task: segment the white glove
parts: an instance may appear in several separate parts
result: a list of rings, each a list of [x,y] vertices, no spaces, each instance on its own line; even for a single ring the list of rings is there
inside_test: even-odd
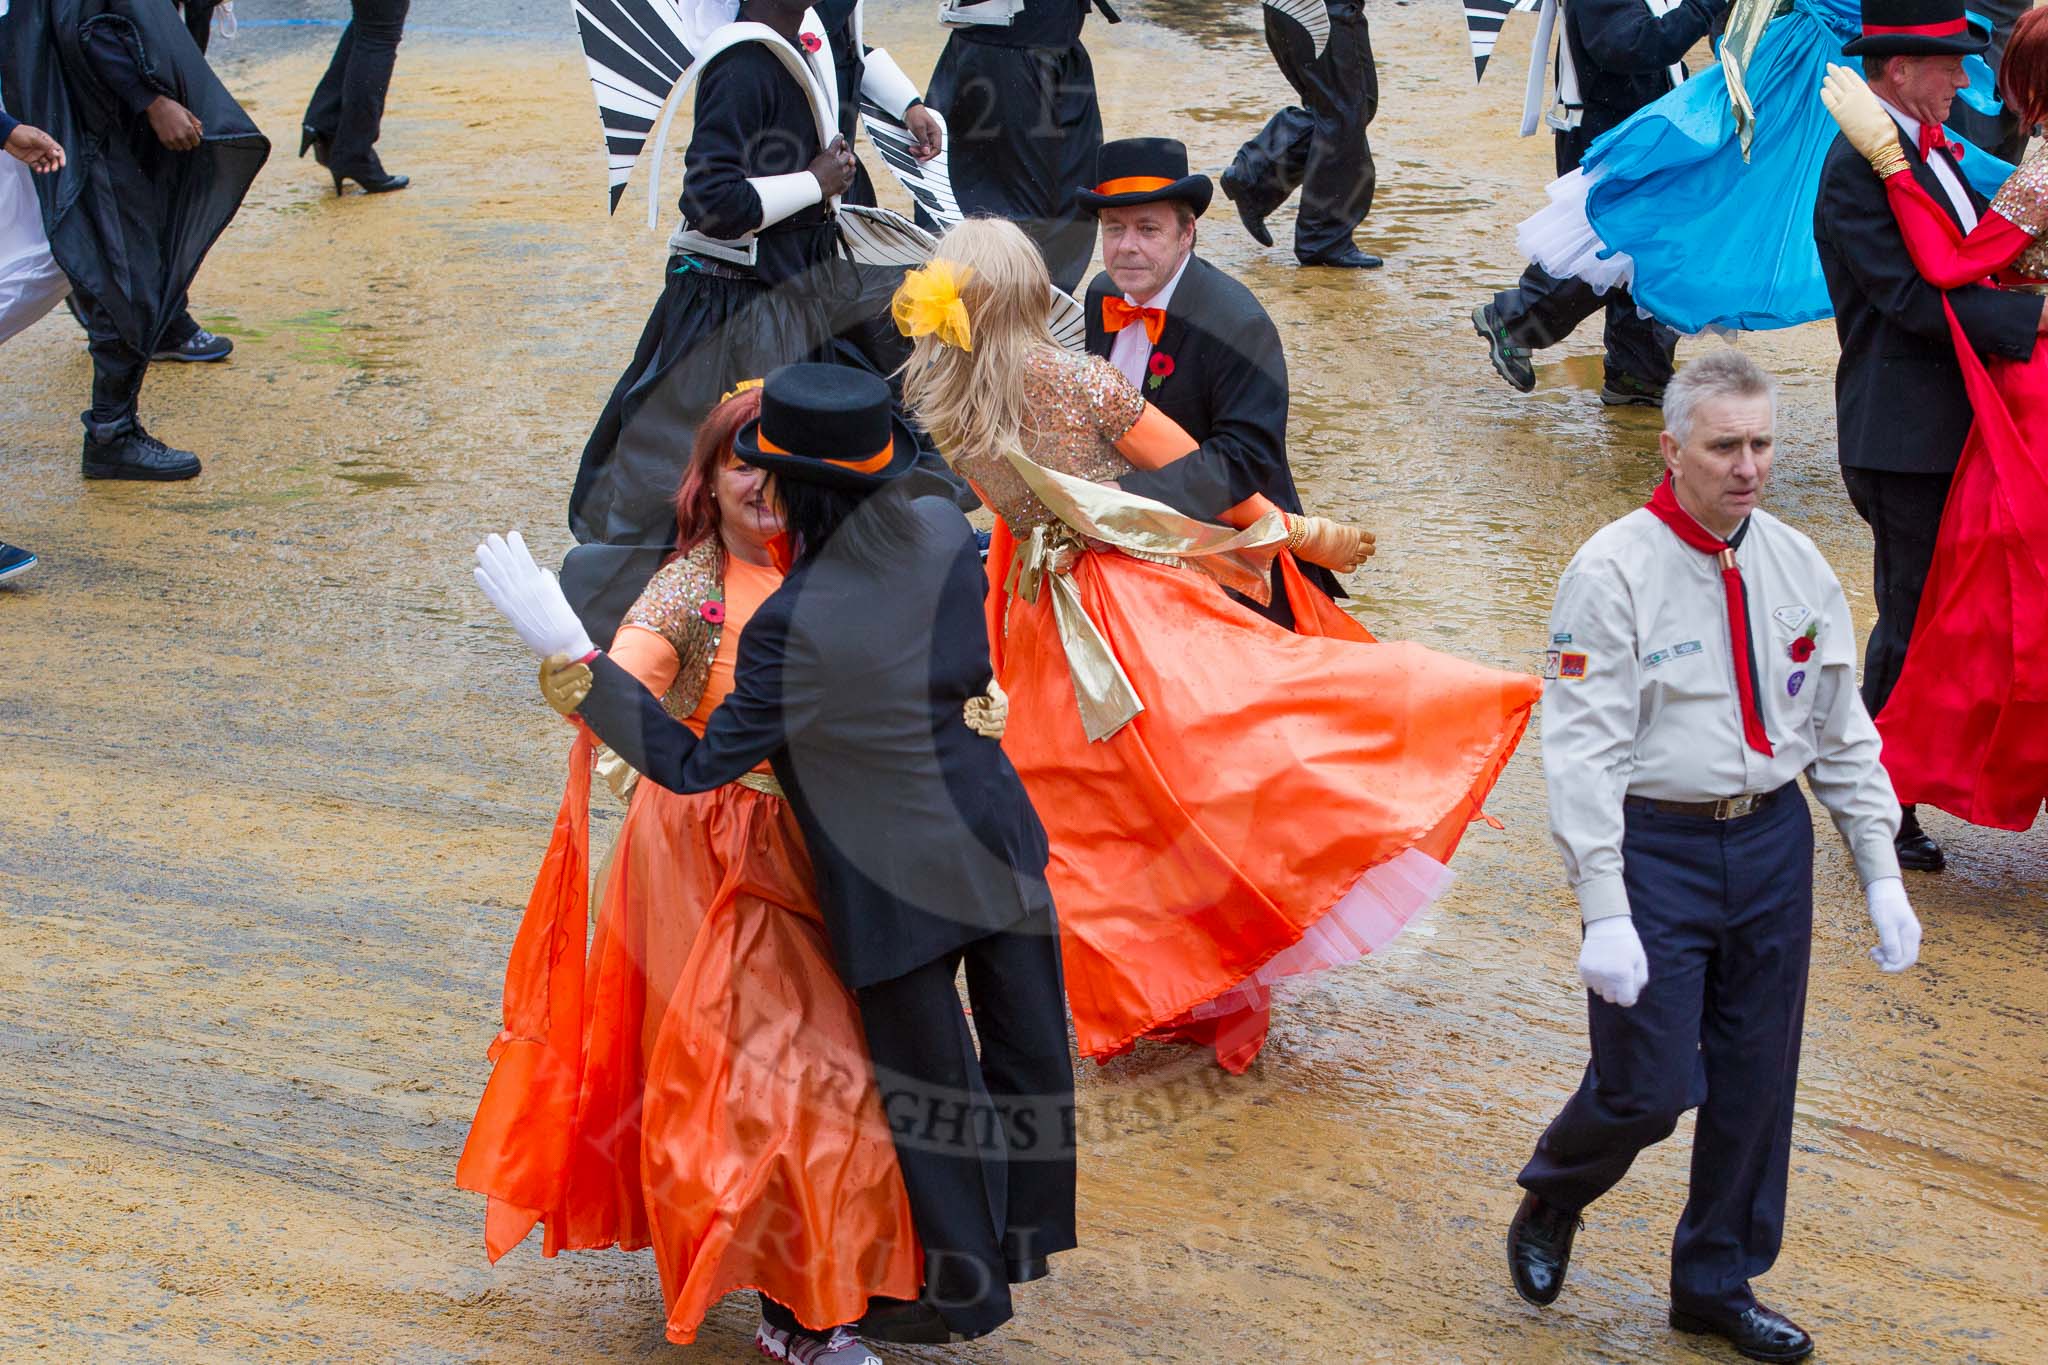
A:
[[[1634,1006],[1649,978],[1647,959],[1631,918],[1624,914],[1592,921],[1586,928],[1578,963],[1579,975],[1585,987],[1611,1004],[1625,1008]]]
[[[1879,938],[1879,945],[1869,951],[1869,955],[1886,973],[1900,973],[1913,966],[1917,960],[1922,934],[1921,926],[1910,904],[1901,877],[1888,877],[1872,882],[1866,889],[1868,911]]]
[[[506,617],[527,647],[542,658],[561,653],[577,660],[592,652],[593,645],[585,629],[564,596],[554,575],[539,569],[517,531],[506,538],[493,533],[477,547],[475,578],[488,600]]]

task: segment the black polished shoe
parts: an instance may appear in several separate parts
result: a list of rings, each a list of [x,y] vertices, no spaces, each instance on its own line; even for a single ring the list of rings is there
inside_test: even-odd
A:
[[[1611,372],[1606,375],[1600,395],[1603,404],[1609,406],[1623,406],[1636,405],[1650,407],[1662,407],[1665,386],[1644,381],[1626,373]]]
[[[369,172],[349,172],[331,169],[337,197],[345,192],[345,181],[354,180],[366,194],[380,194],[405,189],[409,183],[409,177],[402,174],[392,174],[381,171]]]
[[[301,160],[310,149],[317,163],[323,166],[327,166],[332,139],[310,125],[302,125],[302,141],[299,153]]]
[[[1226,172],[1218,178],[1223,193],[1236,207],[1241,223],[1250,236],[1261,246],[1270,248],[1276,243],[1264,221],[1265,215],[1253,208],[1245,191]]]
[[[1526,1193],[1508,1231],[1507,1248],[1511,1276],[1518,1295],[1535,1306],[1548,1306],[1559,1297],[1568,1269],[1575,1234],[1581,1222],[1577,1214],[1549,1204],[1532,1193]]]
[[[33,568],[39,561],[35,554],[23,548],[0,541],[0,582],[5,582]]]
[[[1814,1343],[1809,1334],[1778,1312],[1758,1304],[1737,1316],[1729,1317],[1701,1315],[1672,1307],[1669,1318],[1671,1327],[1683,1333],[1721,1336],[1742,1355],[1755,1361],[1788,1362],[1804,1359],[1813,1351]]]
[[[1491,363],[1501,377],[1520,393],[1531,393],[1537,384],[1530,349],[1512,344],[1494,303],[1489,302],[1475,307],[1471,315],[1474,331],[1488,343]]]
[[[89,431],[84,440],[81,472],[84,478],[147,481],[177,481],[196,477],[201,471],[201,462],[194,453],[171,448],[148,433],[137,423],[124,432],[107,441],[96,441]]]
[[[1918,820],[1916,808],[1912,806],[1902,807],[1901,827],[1893,842],[1901,869],[1934,873],[1945,869],[1945,855],[1939,844],[1925,833]]]
[[[1378,269],[1384,264],[1382,259],[1363,251],[1354,245],[1348,245],[1339,249],[1299,260],[1303,267],[1325,267],[1351,269]]]

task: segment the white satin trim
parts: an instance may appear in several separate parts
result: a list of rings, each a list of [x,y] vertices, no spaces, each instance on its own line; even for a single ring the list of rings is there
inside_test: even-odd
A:
[[[1517,244],[1525,257],[1559,279],[1578,278],[1601,293],[1617,286],[1627,288],[1633,283],[1634,259],[1623,252],[1609,253],[1588,219],[1587,200],[1594,177],[1578,168],[1547,186],[1548,204],[1517,227]]]

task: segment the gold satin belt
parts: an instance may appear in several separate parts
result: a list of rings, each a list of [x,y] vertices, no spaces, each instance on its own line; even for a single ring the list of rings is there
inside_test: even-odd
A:
[[[787,799],[785,791],[775,777],[767,773],[750,771],[737,778],[735,784],[778,799]]]
[[[1069,575],[1082,553],[1106,547],[1149,562],[1199,569],[1221,585],[1264,604],[1271,600],[1270,564],[1287,540],[1285,524],[1275,512],[1238,531],[1189,518],[1158,501],[1039,466],[1019,451],[1006,452],[1006,457],[1029,488],[1060,520],[1034,527],[1028,540],[1018,546],[1005,587],[1012,600],[1036,601],[1042,587],[1051,584],[1055,621],[1067,659],[1084,731],[1090,742],[1107,739],[1145,709],[1143,703],[1087,611]]]

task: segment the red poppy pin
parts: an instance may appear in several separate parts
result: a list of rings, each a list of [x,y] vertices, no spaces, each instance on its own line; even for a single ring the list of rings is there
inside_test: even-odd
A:
[[[817,35],[810,32],[802,32],[799,36],[799,40],[804,50],[809,53],[818,53],[822,47],[822,39]]]
[[[726,618],[725,609],[722,602],[715,600],[707,600],[700,605],[699,612],[700,618],[708,624],[715,626],[723,623]]]
[[[1157,390],[1164,381],[1175,372],[1175,362],[1171,356],[1162,352],[1154,351],[1148,363],[1149,378],[1146,383],[1147,390]]]
[[[1794,663],[1804,663],[1811,659],[1815,651],[1818,626],[1817,621],[1808,626],[1804,633],[1794,638],[1788,646],[1788,655]]]

